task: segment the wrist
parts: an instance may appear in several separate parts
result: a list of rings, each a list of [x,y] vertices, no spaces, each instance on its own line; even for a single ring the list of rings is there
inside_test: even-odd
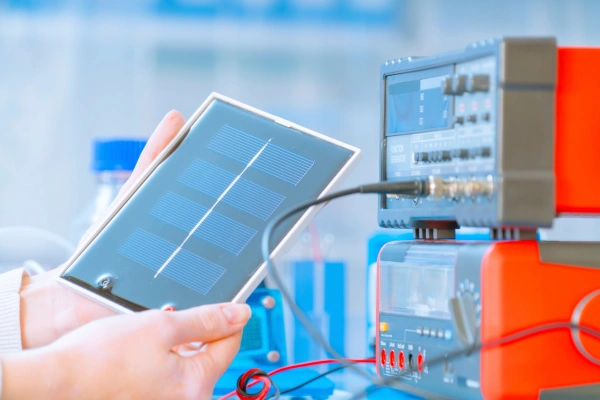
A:
[[[49,344],[66,333],[84,324],[96,319],[115,314],[113,312],[99,304],[87,299],[59,284],[56,279],[58,271],[54,270],[29,278],[25,278],[20,292],[21,304],[21,333],[22,345],[24,349],[33,348]]]
[[[68,387],[70,366],[59,359],[60,355],[44,350],[31,350],[6,356],[0,361],[2,365],[2,393],[0,393],[2,400],[43,398],[52,399],[64,399],[69,398]]]
[[[56,312],[65,306],[64,296],[60,295],[63,288],[58,287],[54,279],[53,270],[37,276],[24,278],[20,292],[21,308],[20,306],[21,320],[21,327],[22,345],[24,349],[37,347],[45,345],[55,340],[61,334],[60,327],[57,323]]]

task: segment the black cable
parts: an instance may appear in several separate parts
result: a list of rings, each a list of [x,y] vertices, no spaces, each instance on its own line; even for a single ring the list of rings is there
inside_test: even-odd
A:
[[[274,388],[275,392],[274,396],[278,399],[281,394],[280,389],[269,375],[261,369],[256,368],[244,374],[239,377],[236,386],[236,391],[238,395],[246,399],[260,399],[264,395],[263,393],[264,387],[257,392],[253,393],[248,392],[248,386],[253,378],[257,377],[262,377],[268,379],[270,383],[272,388]]]
[[[343,369],[346,368],[343,364],[339,366],[331,369],[299,384],[298,385],[291,388],[286,389],[280,392],[281,395],[286,394],[297,390],[307,385],[328,375]],[[265,399],[268,400],[275,397],[275,395],[272,395],[268,397]]]
[[[270,242],[273,231],[285,220],[298,213],[320,204],[326,203],[334,199],[354,194],[361,193],[395,194],[408,197],[422,197],[427,195],[429,191],[429,181],[417,179],[417,180],[398,182],[387,182],[364,185],[330,194],[317,199],[303,203],[272,219],[265,228],[262,240],[262,249],[263,257],[273,280],[295,316],[307,331],[314,341],[318,343],[328,353],[345,367],[365,377],[376,384],[380,383],[381,379],[372,375],[349,362],[339,353],[334,349],[316,328],[312,326],[307,316],[298,306],[285,286],[271,259]],[[280,397],[276,396],[275,400]]]
[[[293,313],[314,340],[318,343],[329,353],[341,363],[340,368],[348,368],[366,377],[374,384],[367,389],[354,395],[350,399],[357,399],[365,396],[370,392],[384,386],[389,386],[418,395],[423,393],[399,381],[408,373],[417,372],[413,367],[409,366],[408,370],[396,376],[383,379],[375,377],[356,367],[352,363],[345,360],[338,352],[334,350],[320,332],[313,327],[307,317],[294,301],[275,268],[270,256],[269,246],[272,233],[283,221],[299,212],[334,199],[358,193],[366,193],[395,194],[408,197],[418,197],[427,195],[430,189],[428,181],[420,180],[407,182],[387,182],[362,186],[334,193],[315,200],[304,203],[282,214],[270,222],[265,229],[262,240],[262,253],[268,268],[276,285],[287,302]],[[523,330],[485,344],[479,343],[427,361],[427,366],[434,366],[447,360],[451,360],[487,348],[506,344],[548,331],[556,329],[565,329],[578,330],[600,339],[600,332],[587,327],[568,323],[550,323]],[[280,398],[276,394],[275,399]]]

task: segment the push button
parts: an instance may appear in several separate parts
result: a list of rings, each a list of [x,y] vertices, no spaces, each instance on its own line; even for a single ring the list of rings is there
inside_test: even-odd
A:
[[[387,332],[389,328],[389,326],[387,322],[380,322],[380,327],[379,325],[380,331],[381,332]]]
[[[464,159],[468,159],[469,157],[469,150],[464,148],[460,149],[459,150],[458,155],[459,153],[459,158]]]

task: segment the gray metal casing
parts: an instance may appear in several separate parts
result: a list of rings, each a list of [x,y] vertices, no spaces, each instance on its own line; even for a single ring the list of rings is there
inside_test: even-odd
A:
[[[504,38],[472,43],[463,50],[422,58],[409,57],[385,62],[381,67],[380,181],[414,179],[415,174],[396,178],[388,176],[390,153],[388,142],[399,141],[414,147],[415,139],[429,133],[446,135],[452,143],[447,150],[459,149],[460,133],[470,128],[473,133],[480,129],[482,138],[489,138],[492,156],[487,162],[475,160],[468,163],[453,162],[452,171],[449,163],[433,164],[419,171],[421,179],[431,175],[461,178],[491,176],[494,181],[494,193],[490,198],[466,199],[460,201],[423,199],[417,202],[412,199],[389,199],[384,196],[379,197],[378,221],[381,227],[410,228],[440,228],[455,226],[513,227],[532,228],[551,226],[555,213],[554,136],[555,88],[557,68],[557,49],[555,38]],[[387,85],[386,78],[393,75],[409,74],[417,79],[433,69],[452,73],[462,66],[477,68],[478,59],[495,63],[491,76],[489,99],[491,103],[489,123],[406,133],[386,136]],[[398,174],[416,173],[416,169],[412,166],[400,166]],[[452,97],[452,117],[457,113],[457,98]],[[440,142],[440,146],[448,144]]]
[[[427,362],[465,348],[458,336],[452,320],[415,315],[408,315],[386,311],[380,306],[377,311],[379,315],[379,322],[386,322],[389,327],[386,333],[377,329],[377,349],[376,360],[379,374],[382,378],[399,377],[399,382],[407,386],[408,390],[426,398],[482,399],[480,369],[480,355],[478,351],[467,357],[460,357],[432,365]],[[486,251],[494,244],[478,242],[466,243],[449,242],[441,243],[426,244],[430,249],[448,247],[455,257],[451,259],[456,296],[466,293],[476,298],[476,302],[480,307],[481,277],[481,264]],[[423,241],[390,242],[381,249],[379,260],[380,273],[385,268],[404,269],[406,261],[405,257],[413,245],[424,245]],[[419,353],[424,354],[425,366],[424,371],[407,374],[398,367],[390,368],[389,361],[383,366],[380,358],[382,349],[386,350],[388,358],[391,350],[395,350],[397,358],[400,350],[404,351],[405,358],[412,353],[414,358]],[[418,328],[426,328],[430,330],[442,330],[452,333],[450,337],[443,338],[424,335],[417,332]],[[420,251],[424,255],[420,269],[436,265],[435,258]],[[381,303],[387,295],[378,287],[378,295]],[[393,294],[402,288],[394,287]],[[479,312],[477,318],[480,324],[481,316]],[[378,285],[383,284],[381,276]],[[406,376],[400,377],[404,372]]]

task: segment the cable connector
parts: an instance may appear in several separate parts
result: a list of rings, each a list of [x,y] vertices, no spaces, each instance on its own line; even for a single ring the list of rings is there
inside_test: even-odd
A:
[[[463,198],[492,197],[495,189],[494,178],[490,175],[483,177],[458,178],[454,177],[443,178],[439,176],[431,176],[428,178],[429,186],[429,197],[435,200],[445,199],[450,200],[460,200]]]
[[[388,198],[408,198],[427,197],[433,200],[439,200],[443,199],[456,201],[466,198],[486,197],[491,198],[495,189],[494,181],[492,176],[461,178],[452,177],[442,178],[441,176],[433,175],[425,179],[417,179],[409,181],[405,181],[383,182],[378,184],[364,185],[360,187],[362,193],[377,193],[386,194]]]
[[[400,197],[414,198],[417,197],[425,197],[429,195],[430,191],[430,181],[425,179],[416,179],[408,181],[389,181],[373,184],[359,186],[359,193],[374,193],[385,194]]]

